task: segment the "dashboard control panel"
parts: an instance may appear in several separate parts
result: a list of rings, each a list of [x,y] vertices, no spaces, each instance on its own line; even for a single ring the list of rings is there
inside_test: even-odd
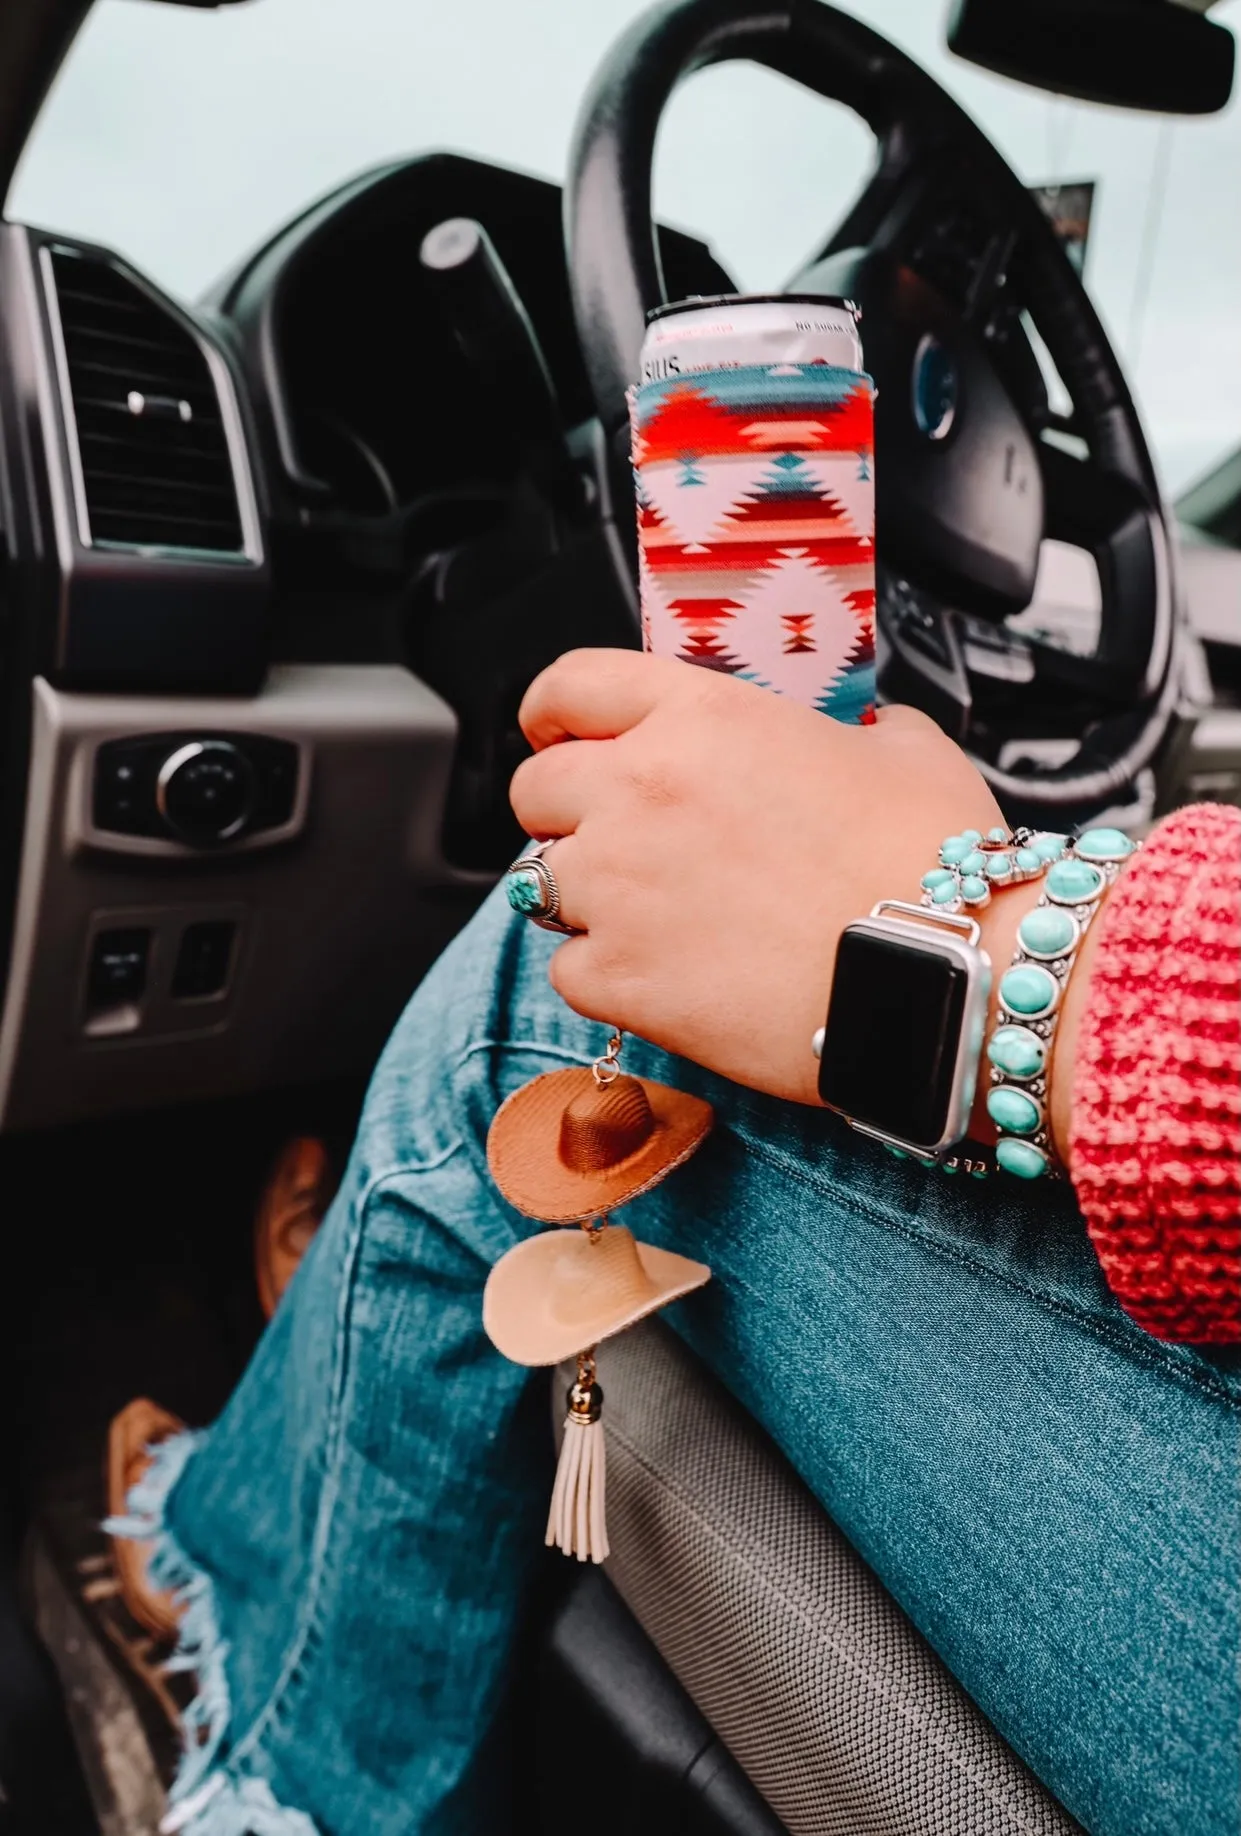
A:
[[[214,848],[287,825],[292,818],[299,786],[299,747],[290,741],[252,734],[167,733],[112,740],[100,745],[95,755],[91,818],[96,831],[177,842],[195,848]]]

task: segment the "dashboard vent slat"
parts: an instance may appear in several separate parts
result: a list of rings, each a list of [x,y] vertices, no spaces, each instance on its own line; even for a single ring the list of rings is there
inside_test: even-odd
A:
[[[183,323],[108,261],[56,248],[50,254],[91,544],[207,551],[236,555],[245,549],[233,462],[215,380],[199,342]],[[133,405],[139,397],[152,406],[137,413]]]

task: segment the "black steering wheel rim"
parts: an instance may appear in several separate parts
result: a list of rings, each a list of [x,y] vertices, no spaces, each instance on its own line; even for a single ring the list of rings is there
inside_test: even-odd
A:
[[[1127,703],[1094,722],[1078,756],[1057,771],[1013,771],[975,752],[976,762],[1003,801],[1020,809],[1064,812],[1098,806],[1125,793],[1159,747],[1176,702],[1178,681],[1175,559],[1154,467],[1127,383],[1087,294],[1045,216],[986,136],[930,75],[876,32],[819,0],[670,0],[638,18],[618,41],[595,77],[579,116],[566,191],[566,232],[573,301],[580,341],[608,449],[616,459],[625,451],[626,391],[635,376],[648,311],[667,301],[651,207],[652,165],[660,120],[676,85],[698,68],[743,59],[767,66],[862,116],[877,136],[881,156],[869,183],[824,254],[871,240],[916,171],[942,155],[968,159],[973,184],[1001,198],[1011,226],[1022,297],[1073,399],[1089,451],[1090,469],[1132,504],[1144,589],[1104,627],[1094,669],[1125,672]],[[1036,645],[1041,665],[1060,654]],[[813,285],[813,268],[790,286]],[[879,445],[876,473],[883,480],[884,452]]]

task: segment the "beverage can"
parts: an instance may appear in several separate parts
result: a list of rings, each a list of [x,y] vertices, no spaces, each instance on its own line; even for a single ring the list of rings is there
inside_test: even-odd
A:
[[[765,362],[823,363],[861,372],[863,368],[859,308],[841,297],[785,296],[718,297],[690,300],[659,308],[650,315],[641,355],[640,376],[643,383],[667,377]]]
[[[659,309],[651,318],[641,354],[641,380],[630,393],[632,448],[637,498],[643,638],[647,649],[760,684],[848,722],[868,722],[874,716],[874,509],[873,386],[863,367],[858,309],[846,300],[803,295],[699,298]]]

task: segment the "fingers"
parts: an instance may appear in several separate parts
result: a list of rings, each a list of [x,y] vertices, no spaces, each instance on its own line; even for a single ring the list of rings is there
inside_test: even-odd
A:
[[[554,950],[548,965],[548,979],[553,989],[568,1006],[585,1018],[625,1027],[625,1022],[608,1012],[608,993],[597,967],[597,948],[588,934],[568,939]]]
[[[597,800],[602,781],[609,768],[610,745],[603,741],[574,741],[551,747],[524,760],[515,771],[510,786],[510,802],[517,819],[529,834],[539,839],[570,835],[580,824],[588,810]]]
[[[879,706],[876,710],[874,724],[890,732],[926,732],[937,725],[924,712],[905,704],[896,703]]]
[[[688,666],[673,659],[657,658],[633,650],[583,649],[567,653],[538,676],[527,691],[518,716],[526,737],[538,752],[565,739],[608,739],[625,732],[642,720],[659,701],[680,686]]]

